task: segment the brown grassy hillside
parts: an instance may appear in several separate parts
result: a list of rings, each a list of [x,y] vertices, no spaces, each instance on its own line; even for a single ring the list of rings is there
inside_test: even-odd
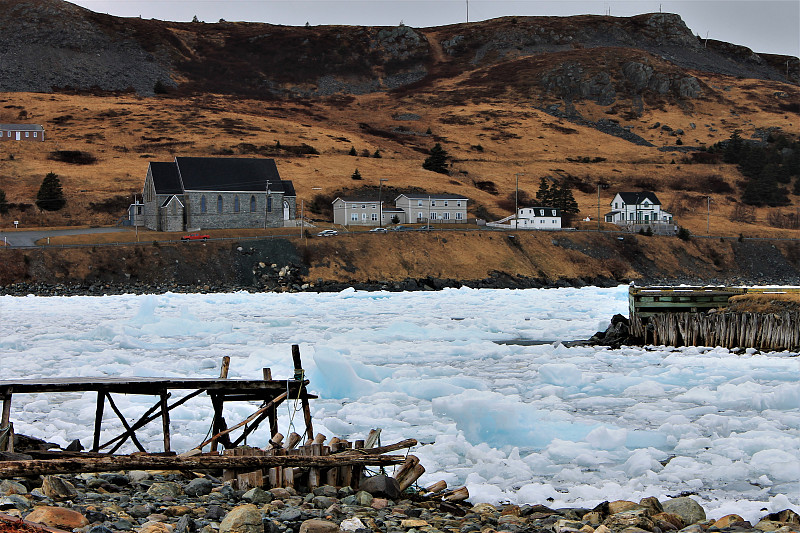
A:
[[[695,234],[729,235],[798,237],[800,230],[774,228],[768,222],[778,214],[799,216],[800,197],[789,196],[790,205],[779,208],[742,208],[742,176],[737,168],[710,158],[711,164],[694,164],[690,154],[740,133],[743,138],[763,140],[770,135],[800,136],[800,94],[797,58],[757,55],[745,48],[716,41],[704,47],[677,15],[654,13],[629,17],[515,17],[432,28],[323,26],[302,28],[246,23],[182,23],[110,17],[58,0],[0,0],[0,50],[4,51],[0,91],[0,122],[39,123],[46,128],[46,143],[0,143],[0,185],[12,207],[0,218],[0,228],[18,219],[23,226],[115,223],[142,186],[148,162],[171,160],[174,156],[274,157],[283,178],[292,180],[304,206],[316,205],[312,218],[323,218],[317,208],[341,192],[375,185],[386,177],[389,194],[409,189],[469,196],[471,216],[495,220],[512,213],[516,174],[523,199],[533,197],[543,176],[570,182],[581,210],[578,219],[604,214],[616,191],[653,190],[679,223]],[[59,213],[42,213],[33,205],[40,182],[48,171],[60,175],[68,206]],[[428,150],[438,141],[452,157],[448,176],[421,169]],[[364,180],[350,179],[357,168]]]
[[[674,146],[679,137],[685,146],[710,146],[739,129],[745,138],[772,127],[792,135],[800,134],[800,116],[780,109],[788,101],[800,101],[798,87],[777,82],[753,81],[696,73],[704,88],[704,96],[682,106],[656,97],[637,114],[631,113],[624,99],[609,108],[585,101],[574,104],[587,119],[611,117],[656,147],[641,146],[541,111],[541,102],[521,99],[518,88],[480,97],[460,97],[459,78],[410,94],[379,94],[311,100],[268,102],[218,95],[187,97],[94,96],[62,94],[0,93],[0,122],[24,121],[43,124],[48,132],[46,143],[0,143],[0,186],[12,204],[33,204],[41,180],[50,170],[60,176],[69,202],[63,213],[40,214],[35,206],[0,217],[0,223],[7,228],[14,219],[26,226],[86,223],[109,224],[125,213],[121,207],[140,191],[149,160],[171,160],[175,155],[275,157],[283,177],[294,181],[299,196],[307,205],[315,195],[378,183],[378,178],[388,178],[394,188],[415,187],[432,192],[454,192],[470,197],[473,217],[480,206],[497,218],[510,214],[508,198],[513,195],[515,174],[520,172],[520,189],[532,197],[542,176],[572,177],[582,217],[597,215],[597,184],[600,180],[609,186],[601,192],[600,213],[606,212],[615,190],[655,189],[665,207],[673,211],[679,223],[700,234],[706,231],[706,195],[712,197],[711,230],[714,234],[755,236],[780,235],[797,237],[798,231],[779,231],[766,225],[768,208],[755,209],[755,224],[731,223],[731,213],[739,204],[741,176],[735,166],[723,164],[689,164],[684,153],[659,151],[657,147]],[[449,177],[421,169],[426,150],[439,141],[454,158]],[[86,152],[97,159],[93,164],[81,165],[52,160],[51,153],[60,150]],[[123,195],[108,214],[96,205]],[[365,179],[359,183],[349,179],[356,167]],[[800,205],[800,197],[792,198],[791,211]],[[362,156],[380,150],[381,158]],[[311,146],[317,155],[301,154]],[[654,124],[672,127],[672,134]],[[352,146],[360,155],[347,155]],[[486,192],[489,183],[498,193]],[[599,157],[601,162],[583,163]]]

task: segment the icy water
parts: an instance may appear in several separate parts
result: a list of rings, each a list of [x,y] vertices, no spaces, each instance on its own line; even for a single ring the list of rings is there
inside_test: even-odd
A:
[[[290,344],[299,344],[311,389],[321,397],[312,403],[316,432],[362,439],[371,428],[383,428],[383,444],[411,437],[425,443],[414,450],[427,470],[421,484],[445,479],[451,487],[466,483],[474,501],[594,506],[599,501],[695,493],[711,518],[734,512],[753,520],[764,514],[761,510],[800,509],[800,358],[791,353],[735,354],[723,349],[565,347],[557,342],[585,338],[606,326],[613,313],[627,314],[627,286],[610,289],[478,290],[396,293],[346,291],[335,294],[236,294],[87,297],[0,297],[0,367],[3,379],[68,376],[217,376],[222,356],[232,356],[230,377],[260,378],[262,367],[270,367],[276,380],[292,376]],[[16,430],[64,445],[75,437],[90,445],[96,397],[87,395],[15,395],[13,414]],[[200,443],[210,428],[210,402],[201,396],[172,412],[173,447],[181,452]],[[139,417],[154,400],[130,396],[114,398],[129,418]],[[302,431],[302,415],[292,420],[291,403],[281,410],[281,432]],[[150,450],[160,450],[160,424],[150,424],[139,437]],[[233,404],[225,415],[230,424],[244,419],[255,407]],[[257,431],[248,444],[265,445],[268,435]],[[119,426],[113,413],[107,413],[108,436]]]

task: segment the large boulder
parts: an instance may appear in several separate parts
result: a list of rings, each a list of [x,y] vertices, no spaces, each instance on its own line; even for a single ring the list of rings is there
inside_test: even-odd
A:
[[[705,510],[694,500],[688,497],[680,497],[668,500],[662,503],[663,510],[667,513],[676,515],[680,517],[687,526],[693,524],[706,520]]]
[[[26,518],[26,520],[44,525],[69,531],[86,526],[90,523],[83,514],[73,510],[59,507],[41,506],[34,509]]]
[[[377,475],[365,479],[360,483],[359,488],[371,494],[375,497],[382,497],[395,500],[399,497],[401,491],[397,480],[391,477],[383,475]]]
[[[213,486],[212,482],[205,478],[196,478],[189,482],[189,483],[184,490],[187,495],[194,497],[206,495],[211,493]]]
[[[339,533],[339,527],[336,523],[325,520],[315,519],[310,519],[303,522],[300,527],[299,533]]]
[[[42,492],[48,497],[54,500],[62,500],[75,498],[78,495],[77,491],[72,483],[64,479],[57,476],[44,476],[42,484]]]
[[[224,518],[220,524],[219,533],[264,533],[264,528],[261,513],[255,505],[251,504],[247,504],[234,507]]]
[[[147,491],[147,494],[152,497],[160,499],[167,498],[175,498],[182,494],[182,490],[179,484],[172,482],[162,482],[158,483],[153,483]]]

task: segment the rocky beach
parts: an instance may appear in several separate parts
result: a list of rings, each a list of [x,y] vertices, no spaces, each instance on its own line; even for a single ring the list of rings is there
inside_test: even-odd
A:
[[[323,485],[308,493],[299,493],[291,488],[236,490],[222,482],[218,472],[128,471],[0,480],[0,523],[15,524],[15,518],[77,533],[110,533],[130,531],[140,533],[479,533],[632,533],[773,532],[787,533],[800,531],[800,518],[789,509],[770,513],[765,509],[762,519],[754,524],[733,513],[713,520],[695,500],[684,494],[664,499],[650,497],[639,500],[604,502],[592,508],[550,508],[547,501],[520,505],[492,505],[484,503],[450,502],[416,487],[400,493],[395,479],[381,474],[362,479],[359,490]]]

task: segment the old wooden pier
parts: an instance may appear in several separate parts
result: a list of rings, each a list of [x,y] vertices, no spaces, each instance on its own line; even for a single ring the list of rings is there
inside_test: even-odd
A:
[[[724,312],[733,296],[748,294],[783,294],[800,293],[800,289],[795,288],[705,287],[639,287],[631,286],[629,290],[630,332],[647,344],[679,346],[719,346],[729,348],[754,348],[766,350],[800,350],[800,313],[793,311],[774,313]]]
[[[227,379],[230,358],[224,358],[219,378],[56,378],[0,381],[0,397],[3,401],[0,423],[0,478],[60,473],[139,469],[177,469],[181,470],[222,469],[223,480],[235,487],[245,489],[253,487],[291,487],[310,490],[324,484],[357,488],[367,467],[400,466],[394,476],[402,490],[414,483],[425,471],[414,455],[385,455],[389,452],[415,446],[418,442],[412,438],[382,447],[379,441],[380,430],[373,430],[366,439],[352,442],[335,437],[331,438],[313,432],[309,401],[317,397],[308,393],[298,346],[293,345],[294,375],[288,379],[273,380],[270,368],[263,369],[263,380]],[[92,449],[88,452],[38,452],[33,456],[14,454],[14,439],[11,415],[12,398],[17,394],[88,392],[97,394]],[[171,451],[169,411],[204,393],[210,397],[213,408],[210,436],[194,448],[179,455]],[[293,430],[285,441],[278,429],[277,407],[285,401],[294,401],[296,412],[302,409],[305,426],[302,436]],[[155,404],[134,422],[129,422],[112,397],[119,394],[156,396]],[[148,454],[136,434],[140,428],[160,419],[163,435],[163,453]],[[242,422],[228,427],[223,416],[224,404],[233,401],[261,402],[260,406]],[[118,417],[123,429],[121,433],[103,442],[102,429],[106,404]],[[265,419],[269,422],[269,443],[265,449],[242,445]],[[132,455],[113,455],[128,439],[140,453]],[[452,502],[469,497],[466,488],[441,494]],[[172,391],[189,390],[188,394],[170,403]],[[429,492],[442,492],[447,485],[440,481]],[[220,444],[225,448],[221,455],[218,450]],[[210,444],[210,452],[202,451]]]

